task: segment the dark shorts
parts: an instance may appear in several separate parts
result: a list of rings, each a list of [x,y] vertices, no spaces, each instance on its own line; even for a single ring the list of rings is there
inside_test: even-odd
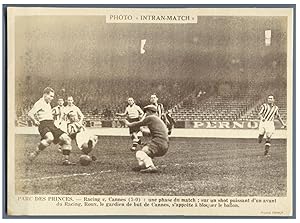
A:
[[[140,131],[140,127],[129,127],[129,132],[130,134],[134,133],[138,133]],[[141,119],[137,118],[133,118],[135,119],[128,119],[128,120],[130,123],[135,122],[137,122]]]
[[[38,125],[38,130],[42,139],[45,137],[46,133],[51,132],[53,135],[54,139],[53,143],[56,144],[59,142],[59,137],[64,133],[61,129],[57,128],[54,124],[54,120],[43,120],[45,121],[41,121],[39,127]]]
[[[166,154],[168,150],[169,144],[169,142],[167,142],[159,143],[152,140],[150,141],[144,145],[149,147],[147,155],[152,158],[156,157],[160,157]]]

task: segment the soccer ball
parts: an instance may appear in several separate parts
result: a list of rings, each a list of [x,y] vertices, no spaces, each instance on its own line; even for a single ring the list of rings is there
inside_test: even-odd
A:
[[[81,155],[79,161],[82,166],[87,166],[92,162],[92,158],[90,156],[86,155]]]

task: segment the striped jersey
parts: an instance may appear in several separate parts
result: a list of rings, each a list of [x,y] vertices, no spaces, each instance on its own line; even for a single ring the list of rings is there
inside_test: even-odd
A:
[[[52,109],[53,117],[54,115],[54,120],[58,121],[61,120],[62,120],[64,113],[64,106],[61,106],[59,105],[55,107]]]
[[[71,138],[75,138],[76,134],[79,132],[84,130],[84,127],[78,122],[75,122],[71,123],[67,123],[67,133]]]
[[[275,116],[278,117],[279,115],[279,110],[278,106],[274,105],[272,106],[267,103],[265,103],[261,106],[259,114],[267,121],[274,121]]]
[[[28,114],[31,116],[35,116],[36,117],[38,121],[49,120],[53,120],[52,110],[51,107],[50,103],[47,103],[43,97],[42,97],[35,103],[33,107],[29,112]]]
[[[157,110],[157,112],[156,113],[159,118],[162,118],[162,116],[164,113],[164,109],[163,104],[157,103],[159,104],[152,104],[156,106]]]

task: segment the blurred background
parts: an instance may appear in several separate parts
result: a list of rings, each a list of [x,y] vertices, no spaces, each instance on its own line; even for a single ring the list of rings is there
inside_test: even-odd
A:
[[[276,101],[284,120],[286,120],[287,64],[287,17],[246,16],[240,17],[204,16],[198,17],[198,24],[105,24],[105,17],[97,16],[27,16],[16,18],[16,125],[21,126],[31,125],[26,113],[41,96],[44,88],[50,85],[56,92],[56,96],[66,99],[68,95],[72,95],[76,104],[83,112],[89,125],[93,127],[107,119],[113,121],[113,127],[121,127],[114,114],[125,110],[128,97],[133,97],[138,105],[143,106],[149,103],[150,95],[156,93],[160,101],[172,115],[175,121],[214,121],[257,120],[257,111],[269,94],[274,94]],[[146,39],[145,54],[140,53],[142,39]],[[54,107],[56,104],[57,97],[53,102]]]

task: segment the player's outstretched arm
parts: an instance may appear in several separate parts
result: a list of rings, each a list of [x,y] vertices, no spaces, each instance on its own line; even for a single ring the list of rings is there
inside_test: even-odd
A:
[[[145,123],[145,119],[135,122],[130,123],[128,120],[124,119],[123,122],[129,127],[138,127],[145,126],[148,124]]]
[[[265,120],[262,115],[264,111],[265,108],[264,105],[262,105],[258,114],[259,118],[259,120],[260,120],[264,122]]]
[[[40,123],[37,119],[36,121],[36,118],[30,114],[28,114],[29,118],[33,121],[34,125],[38,126]]]
[[[284,122],[279,114],[278,115],[278,119],[280,122],[283,128],[287,127],[286,126],[286,122],[285,124]]]
[[[264,123],[265,120],[261,114],[259,114],[259,120],[263,121]]]
[[[124,113],[116,113],[116,116],[125,117],[125,116],[129,114],[128,113],[127,106]]]
[[[123,112],[125,113],[116,113],[116,116],[125,117],[127,114],[127,112]]]

